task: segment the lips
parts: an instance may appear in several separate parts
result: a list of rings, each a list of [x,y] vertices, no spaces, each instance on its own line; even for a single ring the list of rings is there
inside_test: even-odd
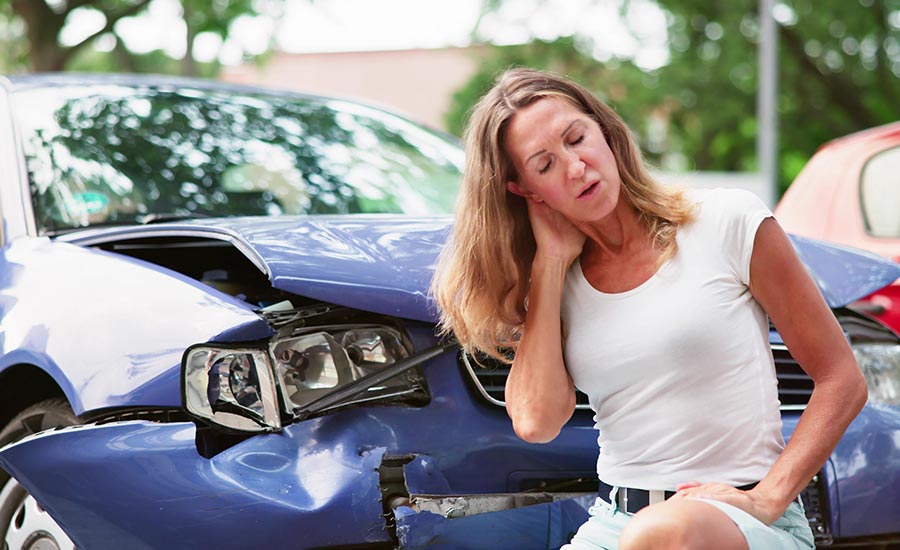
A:
[[[582,199],[587,198],[593,195],[596,190],[601,186],[599,181],[590,185],[586,188],[579,194],[578,199]]]

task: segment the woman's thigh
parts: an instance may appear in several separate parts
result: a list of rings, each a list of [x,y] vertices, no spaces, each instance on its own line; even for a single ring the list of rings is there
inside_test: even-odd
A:
[[[748,542],[737,524],[716,507],[695,499],[675,499],[642,509],[629,521],[619,539],[620,550],[655,549],[728,550],[748,550]]]
[[[716,507],[727,515],[739,528],[748,542],[749,550],[765,550],[769,549],[788,550],[811,550],[815,548],[814,537],[801,503],[797,500],[791,504],[782,516],[771,525],[767,525],[761,522],[747,512],[729,504],[713,500],[703,499],[696,499]]]
[[[708,512],[713,512],[718,519],[727,522],[723,536],[729,537],[728,529],[738,528],[745,541],[738,539],[734,542],[736,548],[748,548],[752,550],[814,550],[814,538],[802,507],[798,502],[792,503],[783,516],[770,526],[764,524],[749,514],[731,505],[706,499],[691,499],[697,501],[691,504],[706,503],[719,510],[711,510],[707,505],[699,509]],[[559,550],[619,550],[619,536],[634,515],[620,512],[616,507],[597,498],[596,504],[590,509],[590,519],[581,526],[569,545],[564,546]],[[723,548],[723,540],[716,540],[714,547]],[[665,505],[673,503],[668,502],[655,505],[665,510]],[[696,510],[698,506],[690,506]]]

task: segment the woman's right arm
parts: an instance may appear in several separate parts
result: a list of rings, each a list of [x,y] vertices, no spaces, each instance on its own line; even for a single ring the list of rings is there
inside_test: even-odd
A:
[[[575,389],[563,360],[560,318],[563,285],[568,268],[582,250],[585,237],[578,229],[544,204],[528,199],[528,207],[537,246],[532,268],[525,323],[505,390],[506,407],[517,436],[530,443],[545,443],[553,440],[575,410]]]
[[[505,390],[506,407],[517,436],[530,443],[546,443],[555,438],[564,424],[571,416],[575,407],[575,393],[573,383],[564,365],[562,354],[560,315],[560,302],[563,283],[568,266],[536,256],[532,269],[532,278],[529,293],[529,305],[523,330]]]

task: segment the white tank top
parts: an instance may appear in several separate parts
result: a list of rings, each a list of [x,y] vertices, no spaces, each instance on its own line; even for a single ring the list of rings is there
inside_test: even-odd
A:
[[[784,447],[774,364],[769,344],[767,315],[749,291],[749,270],[754,238],[760,222],[773,214],[754,194],[740,189],[692,190],[687,198],[700,205],[695,221],[678,228],[676,255],[643,284],[626,292],[610,294],[598,291],[586,281],[578,260],[572,264],[563,289],[562,315],[568,331],[563,356],[577,388],[588,395],[599,434],[598,474],[601,480],[613,486],[674,490],[676,485],[690,480],[725,483],[738,486],[763,479]]]

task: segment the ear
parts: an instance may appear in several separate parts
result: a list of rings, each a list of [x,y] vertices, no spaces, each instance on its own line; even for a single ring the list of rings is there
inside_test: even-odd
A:
[[[542,202],[542,199],[514,181],[507,181],[507,188],[509,192],[527,199],[530,198],[538,202]]]

